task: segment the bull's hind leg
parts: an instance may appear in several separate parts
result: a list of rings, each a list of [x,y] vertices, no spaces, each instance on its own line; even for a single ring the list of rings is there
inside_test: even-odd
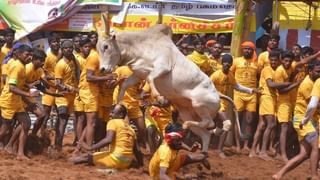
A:
[[[193,127],[190,127],[191,131],[195,134],[201,138],[202,142],[202,151],[203,153],[207,153],[208,151],[210,140],[211,136],[208,130],[206,129],[200,128],[195,126],[191,126]]]

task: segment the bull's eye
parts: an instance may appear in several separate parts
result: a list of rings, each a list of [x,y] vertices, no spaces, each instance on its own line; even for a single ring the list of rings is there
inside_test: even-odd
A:
[[[107,50],[108,49],[108,45],[104,45],[104,50]]]

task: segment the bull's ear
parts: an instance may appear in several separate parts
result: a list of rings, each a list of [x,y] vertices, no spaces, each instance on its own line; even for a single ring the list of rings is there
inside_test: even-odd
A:
[[[112,35],[111,38],[112,40],[116,40],[116,36],[114,35]]]

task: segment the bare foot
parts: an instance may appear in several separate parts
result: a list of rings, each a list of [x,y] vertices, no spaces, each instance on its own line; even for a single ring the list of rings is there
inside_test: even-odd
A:
[[[269,148],[270,155],[271,153],[274,157],[275,156],[277,152],[276,153],[276,149],[272,147],[273,148]]]
[[[27,161],[31,159],[30,158],[24,155],[17,155],[17,160],[23,161]]]
[[[219,157],[223,159],[227,158],[226,157],[226,156],[223,151],[219,151],[221,152],[218,152]]]
[[[280,176],[276,174],[271,177],[275,180],[280,180],[281,178],[281,176]]]
[[[249,155],[250,151],[251,150],[247,147],[244,147],[242,150],[242,154]]]
[[[319,177],[317,176],[313,176],[312,175],[311,180],[319,180]]]
[[[258,156],[256,152],[252,152],[252,150],[249,154],[250,159],[251,158],[256,157]]]
[[[282,156],[281,154],[282,161],[285,163],[289,162],[288,161],[288,160],[287,156]]]
[[[235,152],[238,154],[242,153],[241,152],[241,148],[240,147],[236,147]]]
[[[274,160],[272,158],[265,153],[260,153],[258,157],[266,161],[269,161]]]
[[[287,157],[283,157],[282,155],[278,155],[274,158],[276,159],[284,162],[285,163],[289,162],[288,161]]]
[[[12,155],[13,153],[14,155],[14,151],[12,147],[10,146],[6,146],[4,149],[7,153]]]

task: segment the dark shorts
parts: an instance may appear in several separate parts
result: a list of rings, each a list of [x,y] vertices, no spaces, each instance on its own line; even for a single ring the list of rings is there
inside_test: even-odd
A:
[[[311,144],[313,141],[318,139],[318,133],[316,132],[310,132],[312,133],[308,133],[305,137],[305,140],[309,143]]]

